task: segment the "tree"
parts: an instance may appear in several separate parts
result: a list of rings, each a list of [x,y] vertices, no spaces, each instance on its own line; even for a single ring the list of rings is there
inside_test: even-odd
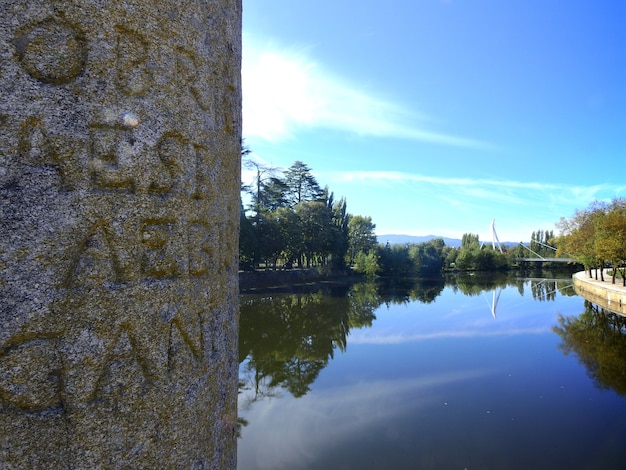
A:
[[[368,277],[373,277],[379,272],[380,268],[378,261],[378,257],[375,251],[373,250],[367,253],[363,251],[359,251],[354,258],[353,263],[353,267],[355,272],[359,273],[364,274]]]
[[[328,199],[327,205],[332,211],[332,219],[331,221],[334,234],[333,248],[331,252],[333,269],[341,269],[345,268],[345,260],[349,245],[349,220],[350,216],[347,212],[347,206],[346,199],[342,197],[339,201],[335,202],[332,192]]]
[[[296,161],[290,168],[285,171],[284,177],[284,181],[287,187],[286,197],[288,204],[292,207],[302,202],[311,201],[319,201],[323,196],[323,192],[312,173],[310,168],[304,163],[300,161]]]
[[[279,223],[273,212],[264,212],[256,215],[256,227],[259,244],[259,258],[265,260],[267,265],[271,265],[275,269],[278,261],[285,247],[285,241],[282,236]]]
[[[272,211],[288,205],[287,200],[287,195],[288,189],[284,180],[278,177],[270,176],[261,186],[261,191],[259,195],[258,204],[259,210],[267,210]]]
[[[444,260],[443,249],[445,247],[445,243],[442,238],[437,238],[424,243],[409,245],[409,256],[414,265],[414,272],[421,274],[428,274],[437,273],[442,270]]]
[[[303,241],[300,218],[295,211],[288,207],[280,207],[273,212],[273,215],[276,219],[279,232],[279,239],[283,242],[282,253],[287,267],[291,267],[294,262],[300,259],[301,254],[303,251]]]
[[[240,264],[243,269],[248,269],[253,268],[256,264],[258,256],[258,245],[257,233],[251,221],[245,216],[245,212],[243,208],[243,204],[240,204],[240,225],[239,248],[239,254]]]
[[[414,276],[412,275],[416,274],[414,264],[410,258],[409,253],[409,245],[401,245],[397,244],[391,245],[388,243],[383,247],[382,245],[378,245],[377,254],[379,261],[381,273],[386,276],[398,278]]]
[[[285,183],[281,178],[277,176],[278,170],[275,168],[267,166],[255,161],[247,160],[244,165],[248,168],[253,169],[256,173],[252,187],[246,188],[252,197],[252,207],[255,212],[261,212],[265,210],[275,210],[276,208],[286,204],[285,195],[287,191],[287,187]]]
[[[455,261],[456,268],[463,270],[497,270],[506,267],[508,263],[506,256],[498,251],[494,250],[492,246],[488,245],[481,247],[478,235],[469,233],[463,234],[461,247]]]
[[[332,213],[324,203],[319,201],[314,201],[310,202],[302,202],[296,205],[295,211],[300,220],[300,227],[303,241],[302,245],[307,267],[318,258],[325,261],[325,255],[332,251],[333,236],[333,232],[331,223],[332,219]],[[302,264],[301,257],[298,265]]]
[[[345,268],[346,257],[349,247],[350,231],[349,222],[352,216],[347,213],[347,205],[344,197],[335,202],[334,194],[326,187],[321,189],[308,166],[298,160],[282,174],[275,169],[254,161],[246,161],[246,166],[255,170],[254,183],[247,187],[242,187],[242,191],[248,191],[252,197],[251,214],[248,218],[242,206],[240,260],[243,266],[257,266],[263,261],[275,267],[281,260],[286,266],[290,266],[295,262],[301,267],[314,265],[341,269]],[[371,247],[375,247],[374,225],[368,217],[367,222]]]
[[[479,235],[470,233],[465,233],[462,237],[461,250],[466,249],[466,250],[479,249],[480,247]]]
[[[623,284],[626,285],[626,276],[624,264],[626,260],[626,207],[623,200],[615,200],[604,215],[594,218],[596,232],[595,247],[597,257],[601,259],[606,260],[614,267],[612,277],[612,283],[615,283],[616,275],[620,266],[622,269]]]
[[[372,218],[368,216],[366,217],[358,215],[351,215],[348,219],[348,248],[350,264],[353,264],[356,255],[360,252],[362,252],[366,254],[375,249],[377,245],[377,239],[374,231],[376,226],[372,221]]]
[[[599,226],[599,218],[603,217],[606,208],[606,204],[596,201],[585,210],[576,211],[575,215],[571,218],[562,218],[557,225],[562,234],[557,241],[557,256],[562,253],[566,253],[575,258],[589,270],[591,277],[591,269],[596,267],[596,279],[599,266],[600,268],[600,275],[603,280],[603,262],[598,256],[596,249],[596,230]]]

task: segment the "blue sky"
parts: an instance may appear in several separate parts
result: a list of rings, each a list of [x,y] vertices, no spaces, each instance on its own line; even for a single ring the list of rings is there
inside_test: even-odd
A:
[[[298,159],[309,165],[321,186],[327,185],[337,198],[346,197],[349,213],[372,217],[378,234],[442,235],[457,238],[470,231],[488,242],[492,218],[501,241],[527,241],[534,230],[555,230],[555,223],[595,200],[626,196],[626,2],[621,0],[391,0],[387,2],[368,0],[244,0],[243,43],[243,125],[245,141],[258,161],[284,169]],[[243,177],[246,182],[252,176],[244,170]]]

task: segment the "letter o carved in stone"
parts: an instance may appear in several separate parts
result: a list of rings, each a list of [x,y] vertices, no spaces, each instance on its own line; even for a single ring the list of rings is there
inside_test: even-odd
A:
[[[70,28],[55,21],[48,21],[31,28],[16,38],[15,43],[18,58],[25,70],[34,78],[44,83],[59,85],[71,82],[85,69],[85,45],[83,40]]]

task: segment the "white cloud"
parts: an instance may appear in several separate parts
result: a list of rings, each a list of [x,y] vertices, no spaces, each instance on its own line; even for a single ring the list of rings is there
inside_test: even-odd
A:
[[[475,200],[492,200],[500,202],[526,204],[531,200],[538,200],[544,204],[576,203],[581,210],[595,199],[610,199],[626,192],[626,187],[619,185],[603,184],[586,186],[533,182],[527,182],[499,179],[450,178],[429,176],[395,171],[348,171],[344,172],[320,172],[319,176],[332,183],[357,183],[361,185],[369,185],[406,184],[417,190],[423,190],[426,185],[446,187],[447,198],[452,202],[452,195],[456,193],[466,201],[468,196]],[[421,182],[422,186],[414,185]]]
[[[320,456],[326,455],[337,445],[350,440],[359,440],[359,436],[372,432],[384,423],[388,423],[413,413],[427,412],[437,406],[447,406],[440,393],[455,387],[461,387],[465,383],[503,372],[492,368],[453,370],[411,378],[400,378],[377,381],[360,382],[326,389],[316,390],[298,399],[288,396],[273,401],[269,400],[258,403],[243,415],[251,423],[242,430],[244,438],[238,449],[238,461],[241,467],[265,469],[312,467]],[[246,399],[240,395],[240,403]]]
[[[482,240],[489,240],[493,237],[488,229],[490,221],[495,218],[499,240],[504,241],[528,240],[532,230],[541,229],[553,230],[560,217],[572,217],[577,209],[585,209],[594,199],[605,200],[626,195],[626,189],[623,185],[601,184],[585,186],[581,185],[531,181],[521,181],[492,178],[441,177],[396,171],[329,171],[316,173],[317,178],[334,188],[340,188],[339,194],[349,194],[348,203],[351,211],[371,215],[377,226],[377,234],[436,235],[457,238],[469,232],[478,234]],[[387,199],[383,209],[375,211],[377,200],[384,193]]]
[[[243,136],[258,136],[270,141],[277,141],[289,138],[300,128],[328,128],[361,135],[402,138],[458,147],[489,147],[485,143],[436,131],[426,127],[427,117],[374,94],[353,83],[335,76],[330,73],[308,56],[306,50],[285,50],[272,45],[260,46],[252,37],[244,34],[244,42],[242,72],[243,88]]]
[[[461,338],[483,338],[505,336],[536,335],[549,333],[552,331],[548,325],[544,327],[528,328],[513,328],[500,331],[464,330],[452,331],[442,331],[427,333],[418,333],[414,334],[398,333],[385,336],[381,335],[375,336],[371,335],[366,332],[360,335],[353,335],[350,340],[350,344],[397,344],[417,342],[438,339]]]

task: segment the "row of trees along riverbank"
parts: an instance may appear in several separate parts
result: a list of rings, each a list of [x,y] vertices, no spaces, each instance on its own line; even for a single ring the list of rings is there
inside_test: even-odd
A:
[[[245,164],[256,173],[253,184],[241,188],[251,201],[247,209],[241,208],[240,251],[240,266],[245,269],[288,267],[317,267],[330,271],[343,270],[354,262],[354,258],[361,252],[367,252],[376,247],[375,226],[370,217],[348,214],[346,198],[336,200],[329,188],[320,186],[308,165],[300,161],[283,171],[249,160]]]
[[[481,243],[478,235],[469,233],[464,234],[459,248],[447,246],[442,239],[437,238],[424,243],[414,244],[378,245],[372,250],[358,254],[353,265],[353,270],[372,276],[409,277],[431,275],[447,271],[481,271],[518,270],[524,272],[543,269],[560,270],[574,268],[566,264],[549,261],[556,257],[556,249],[554,238],[546,239],[545,234],[550,232],[539,231],[532,234],[537,237],[529,244],[546,259],[542,262],[530,262],[522,260],[529,257],[528,246],[515,245],[501,251],[488,243]]]
[[[626,287],[626,199],[616,198],[610,202],[594,201],[585,209],[576,211],[573,217],[561,219],[557,226],[562,234],[556,240],[559,254],[566,254],[583,264],[591,277],[594,269],[596,279],[600,278],[604,281],[604,268],[612,266],[612,283],[615,284],[617,275],[622,276],[622,282]]]
[[[243,270],[316,267],[323,272],[341,272],[347,270],[368,276],[405,277],[436,274],[446,270],[503,270],[513,268],[530,268],[518,259],[530,254],[521,244],[502,252],[488,244],[482,244],[478,236],[470,233],[463,235],[461,248],[448,246],[439,238],[424,243],[400,245],[378,244],[375,234],[375,225],[370,216],[348,214],[346,198],[336,199],[328,187],[321,188],[310,167],[299,160],[286,170],[281,170],[248,160],[245,165],[255,173],[252,185],[242,187],[242,192],[250,202],[246,208],[241,206],[240,265]],[[545,257],[556,256],[552,232],[540,230],[532,233],[531,249]],[[244,156],[249,152],[244,148]]]

